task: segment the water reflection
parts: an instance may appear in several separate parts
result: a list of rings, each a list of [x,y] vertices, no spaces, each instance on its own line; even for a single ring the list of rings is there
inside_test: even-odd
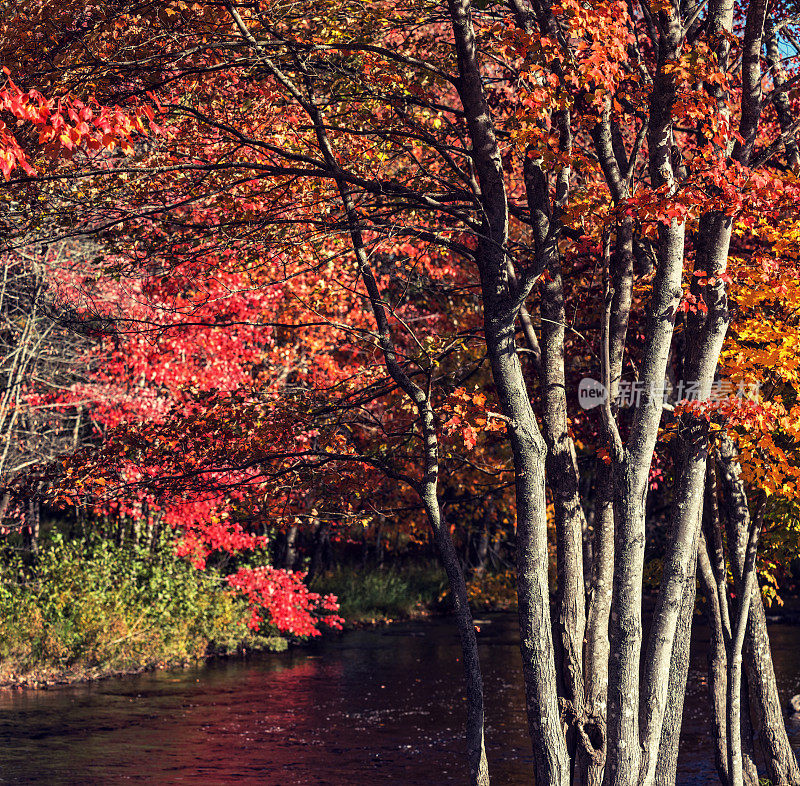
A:
[[[356,632],[316,644],[309,650],[214,663],[200,668],[158,673],[42,692],[25,691],[0,693],[0,783],[87,784],[145,783],[262,784],[398,784],[464,783],[462,728],[464,711],[458,641],[449,620],[437,620],[378,631]],[[480,640],[487,695],[487,747],[496,784],[532,784],[533,776],[526,726],[514,616],[497,616],[481,628]],[[707,783],[713,780],[713,764],[706,734],[703,631],[695,642],[687,706],[685,747],[680,762],[680,783]],[[799,628],[771,627],[782,694],[800,693]],[[800,743],[800,728],[792,727],[795,742]]]

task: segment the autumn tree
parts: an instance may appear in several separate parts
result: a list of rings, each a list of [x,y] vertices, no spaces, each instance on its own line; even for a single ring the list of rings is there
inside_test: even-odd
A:
[[[698,560],[717,638],[712,669],[715,746],[723,783],[752,782],[752,722],[773,783],[800,781],[779,712],[755,572],[758,538],[775,484],[751,474],[752,514],[733,443],[749,458],[745,433],[775,430],[765,400],[712,400],[734,301],[750,287],[739,259],[754,250],[785,273],[782,243],[797,195],[791,63],[785,68],[780,49],[791,43],[792,20],[764,1],[701,4],[632,2],[471,4],[381,3],[369,9],[339,1],[311,7],[193,3],[97,9],[32,6],[39,25],[15,21],[5,59],[45,95],[89,84],[103,106],[130,101],[163,133],[121,158],[80,150],[48,177],[22,176],[9,187],[30,186],[57,210],[63,233],[97,233],[113,242],[132,268],[148,266],[166,278],[181,257],[214,268],[223,248],[263,286],[285,281],[302,341],[321,341],[332,380],[305,378],[311,409],[290,395],[239,392],[176,419],[193,439],[196,464],[182,475],[195,483],[199,473],[257,468],[263,477],[313,483],[315,474],[342,464],[371,468],[414,489],[424,507],[450,579],[465,656],[470,782],[486,784],[481,678],[461,568],[441,512],[440,478],[455,431],[469,450],[500,428],[514,469],[518,597],[525,692],[537,783],[674,783]],[[644,642],[642,610],[648,496],[655,484],[671,503],[663,576],[648,639]],[[591,416],[576,411],[566,391],[582,373],[599,377],[605,396]],[[584,576],[586,518],[578,452],[594,458],[592,559]],[[551,618],[547,513],[548,491],[553,504],[557,549],[557,594]],[[782,441],[796,438],[794,410],[787,398],[775,450],[766,450],[767,462],[780,464]],[[477,300],[481,325],[451,318],[457,292]],[[759,325],[738,326],[742,359],[754,349],[745,337]],[[24,56],[35,45],[52,54],[34,68]],[[224,451],[207,439],[212,424],[225,427]],[[163,446],[165,433],[144,433],[140,446]],[[433,283],[438,297],[419,297],[419,278]],[[119,456],[137,437],[131,433],[105,454]],[[622,408],[618,394],[635,383],[637,395]],[[74,198],[85,183],[91,200]]]
[[[68,389],[83,376],[82,362],[91,340],[70,311],[57,313],[60,305],[54,295],[54,278],[51,274],[59,259],[69,253],[65,243],[51,247],[23,248],[2,257],[3,276],[0,291],[0,330],[2,397],[0,401],[0,474],[5,488],[31,467],[51,461],[61,454],[82,444],[81,413],[80,401],[74,407],[62,408],[54,403],[60,393]],[[42,501],[34,488],[21,505],[9,505],[12,496],[6,494],[1,505],[3,514],[13,516],[22,527],[25,546],[30,551],[36,551],[39,510]]]

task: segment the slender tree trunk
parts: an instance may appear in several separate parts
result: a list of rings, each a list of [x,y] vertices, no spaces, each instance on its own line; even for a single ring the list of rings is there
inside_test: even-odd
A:
[[[764,508],[766,503],[766,495],[762,491],[756,518],[751,522],[747,536],[745,557],[737,588],[737,614],[736,625],[732,632],[732,638],[728,661],[728,760],[731,786],[744,786],[744,774],[741,733],[742,727],[742,656],[753,590],[758,588],[756,576],[756,560],[758,540],[763,521]],[[746,712],[750,712],[745,696],[744,706]]]
[[[667,701],[664,713],[661,736],[654,778],[654,783],[658,786],[673,786],[676,781],[677,765],[686,685],[690,663],[691,640],[696,596],[696,583],[695,578],[696,558],[689,565],[689,574],[684,586],[670,661]]]
[[[488,511],[482,516],[482,525],[479,536],[476,551],[476,563],[474,569],[474,576],[481,577],[486,573],[486,566],[489,547],[489,532]]]
[[[764,609],[760,591],[757,585],[753,589],[743,652],[744,667],[750,694],[750,702],[755,732],[770,780],[776,786],[799,786],[800,772],[795,754],[788,740],[773,667]],[[734,445],[727,437],[722,439],[718,457],[719,479],[723,492],[722,499],[726,517],[732,571],[736,582],[741,581],[744,569],[746,534],[749,530],[750,517],[746,494]]]
[[[680,469],[674,492],[673,522],[656,611],[651,629],[645,671],[642,713],[645,753],[644,785],[652,784],[659,757],[676,749],[679,727],[667,725],[665,734],[673,740],[667,745],[664,739],[664,713],[669,696],[684,695],[685,683],[677,684],[669,680],[689,672],[674,662],[678,651],[675,642],[679,626],[691,630],[691,617],[694,606],[697,541],[701,521],[709,444],[708,426],[704,419],[686,418],[681,431]],[[689,320],[692,329],[687,348],[688,358],[683,370],[687,380],[697,383],[699,399],[704,400],[709,397],[720,353],[729,322],[725,284],[718,278],[716,284],[705,287],[706,315],[701,312]],[[720,278],[726,269],[731,228],[729,220],[715,214],[701,224],[705,232],[698,255],[698,267]],[[691,595],[691,608],[685,604]]]
[[[606,710],[608,683],[609,641],[608,627],[611,608],[614,556],[613,482],[610,466],[598,460],[596,477],[595,498],[594,567],[590,600],[587,618],[585,650],[585,680],[587,725],[586,730],[596,754],[588,764],[586,771],[582,776],[583,782],[591,786],[602,786],[604,771],[606,732]]]
[[[691,424],[682,452],[682,467],[677,485],[669,542],[657,604],[651,625],[644,674],[641,710],[644,752],[642,784],[654,784],[659,757],[676,754],[679,728],[666,725],[666,706],[684,695],[685,683],[677,681],[688,674],[688,642],[678,641],[679,629],[690,633],[695,594],[695,564],[706,472],[705,467],[708,445],[707,431],[700,424]],[[665,763],[666,772],[671,769],[671,763]],[[672,712],[677,714],[677,707],[673,706]]]
[[[759,744],[771,783],[775,786],[800,786],[800,770],[795,753],[788,739],[774,671],[763,603],[758,585],[753,590],[743,653],[745,670],[750,694],[753,717],[754,735]]]
[[[742,706],[744,710],[741,714],[742,767],[743,771],[743,778],[745,786],[759,786],[761,781],[755,761],[754,738],[751,717],[750,703],[747,699],[750,695],[746,671],[742,676]]]
[[[483,686],[474,624],[468,603],[463,572],[448,529],[443,523],[437,493],[439,469],[436,421],[428,394],[410,378],[398,360],[383,299],[364,244],[359,217],[349,188],[342,177],[319,109],[312,95],[303,105],[314,125],[320,147],[327,164],[334,172],[360,274],[371,304],[385,366],[389,375],[416,407],[424,450],[423,478],[417,483],[411,481],[422,501],[434,533],[434,537],[449,580],[463,656],[467,697],[467,760],[470,786],[489,786],[489,775],[484,740],[484,719]],[[229,5],[229,10],[246,39],[254,41],[234,7]],[[271,68],[269,60],[261,58]]]
[[[461,645],[467,692],[468,714],[467,739],[470,768],[470,783],[480,786],[489,786],[489,776],[484,737],[483,685],[474,623],[469,605],[465,578],[458,555],[449,532],[442,519],[435,488],[423,488],[422,498],[434,535],[440,557],[448,578]]]
[[[160,540],[162,529],[163,518],[161,514],[154,517],[154,521],[150,547],[151,551],[154,552],[157,550]]]
[[[327,523],[319,523],[316,529],[314,539],[314,545],[308,572],[307,580],[311,581],[324,570],[326,553],[328,546],[330,531],[330,525]]]
[[[25,515],[25,523],[23,529],[23,548],[33,559],[38,554],[39,546],[38,542],[40,526],[40,501],[35,495],[29,499],[28,508]]]
[[[514,457],[517,510],[517,565],[518,599],[522,655],[529,726],[533,743],[537,782],[566,786],[570,779],[570,766],[557,698],[557,681],[550,621],[547,530],[544,467],[547,448],[538,428],[526,391],[514,345],[513,323],[502,325],[488,318],[486,331],[495,382],[503,411],[510,420],[509,435]]]
[[[283,566],[285,569],[292,570],[296,564],[297,556],[297,550],[296,545],[298,533],[298,526],[294,523],[287,531],[285,537],[285,545],[283,559]]]
[[[467,122],[485,222],[479,237],[478,257],[484,308],[484,325],[487,349],[501,409],[505,416],[514,460],[517,510],[517,576],[522,659],[529,727],[533,744],[535,774],[538,783],[549,786],[569,786],[570,763],[559,711],[549,605],[547,530],[544,465],[547,447],[536,423],[516,349],[514,326],[519,309],[535,278],[529,273],[516,292],[511,291],[506,254],[508,211],[501,157],[484,94],[468,0],[448,0],[448,8],[453,28],[459,75],[457,87]]]
[[[383,516],[380,516],[376,536],[374,555],[374,563],[379,566],[383,564],[383,540],[384,524],[385,520]]]
[[[556,630],[556,660],[560,665],[561,690],[570,723],[567,739],[569,754],[574,757],[578,740],[584,740],[577,730],[586,723],[584,704],[583,650],[586,602],[583,571],[583,534],[585,519],[579,493],[580,481],[575,447],[568,428],[564,344],[566,319],[560,257],[557,246],[550,238],[558,238],[558,217],[551,208],[547,178],[529,156],[525,163],[526,188],[537,247],[546,259],[548,275],[542,286],[541,370],[543,435],[548,449],[546,469],[554,503],[557,563]],[[568,114],[560,111],[556,118],[560,131],[560,148],[567,154],[571,149],[571,137]],[[568,195],[569,170],[565,167],[559,172],[554,208],[558,211]],[[583,744],[579,758],[590,752]]]
[[[588,613],[585,652],[587,734],[594,753],[579,764],[581,783],[600,784],[604,780],[607,734],[607,708],[609,653],[609,617],[611,609],[614,571],[614,467],[598,460],[596,476],[594,517],[595,521],[594,564]],[[624,351],[632,299],[633,271],[633,227],[630,218],[623,216],[617,226],[614,254],[609,257],[609,273],[607,285],[607,322],[604,326],[604,351],[601,372],[609,400],[608,417],[616,417],[616,401],[623,369]],[[616,203],[627,196],[627,188],[623,173],[629,162],[617,160],[613,145],[610,114],[607,110],[593,133],[596,149]],[[609,455],[612,451],[613,435],[609,432]]]
[[[726,640],[730,641],[730,631],[725,632],[717,589],[717,583],[708,553],[705,537],[701,535],[698,547],[698,573],[705,601],[705,612],[710,634],[710,642],[708,652],[708,684],[710,711],[711,731],[715,755],[715,764],[721,783],[725,786],[729,786],[728,754],[727,747],[727,716],[726,707],[727,685],[727,651]]]

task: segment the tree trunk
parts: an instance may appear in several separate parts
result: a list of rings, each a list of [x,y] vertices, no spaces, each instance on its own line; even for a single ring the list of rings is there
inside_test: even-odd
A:
[[[757,584],[753,591],[744,647],[744,664],[753,712],[754,736],[758,741],[771,783],[775,786],[800,786],[800,769],[787,735],[774,672],[763,602]]]
[[[761,782],[755,761],[754,740],[751,718],[750,702],[747,700],[750,695],[746,671],[742,676],[742,706],[744,710],[741,714],[742,765],[743,769],[743,780],[745,786],[758,786]]]
[[[33,558],[38,554],[39,547],[38,543],[40,527],[40,502],[38,498],[34,496],[29,500],[25,518],[25,523],[23,527],[23,548],[25,552]]]
[[[726,640],[730,640],[730,629],[726,635],[717,590],[717,583],[708,553],[705,537],[701,536],[698,548],[698,573],[705,601],[705,612],[710,634],[710,642],[707,656],[708,668],[708,684],[712,740],[714,745],[715,764],[721,783],[725,786],[729,784],[727,741],[727,718],[726,707],[727,685],[727,655]]]
[[[330,525],[327,523],[320,523],[316,529],[314,539],[314,546],[308,571],[307,580],[310,582],[323,571],[325,567],[330,531]]]
[[[548,450],[546,465],[547,476],[552,492],[556,533],[557,572],[556,619],[556,662],[560,664],[561,691],[569,716],[570,726],[567,738],[569,754],[574,755],[579,737],[577,727],[585,724],[584,705],[583,646],[585,631],[586,600],[583,571],[583,534],[585,519],[579,493],[580,482],[575,447],[569,432],[567,415],[566,380],[564,361],[565,311],[560,257],[556,244],[547,241],[550,235],[557,237],[545,176],[529,156],[526,160],[526,188],[538,246],[546,256],[548,276],[542,284],[541,372],[543,433]],[[571,147],[568,115],[558,113],[561,149],[566,153]],[[556,193],[556,208],[566,199],[566,186]],[[559,171],[559,183],[569,180],[569,170]]]
[[[485,748],[484,729],[483,687],[475,628],[469,604],[465,579],[459,557],[448,530],[442,519],[439,504],[434,489],[423,490],[422,496],[440,556],[448,578],[461,645],[467,692],[468,716],[467,732],[468,754],[470,765],[470,783],[476,786],[489,786],[489,774]]]
[[[584,729],[593,753],[580,762],[580,782],[594,786],[603,783],[607,736],[607,710],[609,654],[609,618],[611,609],[614,568],[614,468],[598,459],[595,486],[593,564],[590,599],[587,618],[585,652],[586,725]],[[608,288],[606,295],[610,307],[605,337],[608,355],[602,361],[601,376],[607,387],[610,416],[615,417],[617,410],[616,401],[623,369],[624,351],[632,299],[633,271],[633,228],[629,218],[624,217],[617,226],[614,254],[610,256]],[[620,169],[627,163],[617,161],[612,144],[609,116],[606,112],[594,135],[596,147],[610,182],[615,184],[614,197],[616,202],[627,194]],[[613,446],[609,443],[609,455]]]
[[[423,442],[424,456],[422,479],[418,482],[405,478],[416,490],[425,508],[450,585],[463,656],[467,697],[467,760],[470,786],[489,786],[489,775],[484,740],[484,719],[483,686],[474,624],[468,602],[464,575],[450,534],[442,519],[437,490],[439,470],[437,424],[428,394],[410,378],[398,360],[383,299],[365,248],[358,213],[348,186],[342,177],[327,132],[325,124],[313,97],[309,95],[309,102],[304,106],[314,125],[319,145],[328,166],[336,173],[336,182],[347,219],[349,232],[359,271],[371,304],[385,366],[389,375],[415,406]],[[254,41],[235,9],[229,5],[229,11],[247,40]]]
[[[695,579],[696,557],[690,563],[688,576],[684,586],[670,662],[668,692],[654,777],[654,783],[658,786],[673,786],[676,781],[677,767],[684,701],[690,661],[690,650],[696,595],[696,583]]]
[[[508,209],[501,157],[484,94],[468,0],[447,0],[454,35],[459,75],[456,85],[465,114],[485,222],[479,235],[478,262],[483,297],[485,338],[498,398],[506,422],[514,460],[517,510],[517,580],[522,659],[529,727],[533,745],[536,782],[550,786],[569,786],[570,763],[559,711],[549,605],[547,528],[544,467],[547,449],[533,412],[516,349],[514,325],[519,309],[536,278],[532,270],[516,292],[511,291],[506,256]]]
[[[753,591],[758,588],[756,573],[756,561],[758,540],[762,525],[766,496],[762,490],[756,518],[751,522],[748,533],[744,561],[737,587],[737,612],[736,625],[732,632],[731,646],[728,656],[728,762],[731,786],[744,786],[744,774],[741,733],[742,729],[741,717],[749,711],[746,695],[743,703],[742,676],[742,656]]]
[[[298,533],[298,526],[294,523],[287,531],[285,535],[284,553],[282,562],[284,569],[293,570],[297,559],[297,552],[296,545]]]
[[[614,588],[610,628],[611,654],[609,665],[608,738],[607,766],[612,786],[627,786],[638,781],[641,759],[639,721],[640,660],[642,636],[641,614],[645,535],[645,503],[649,479],[649,472],[663,405],[663,384],[674,326],[675,313],[681,294],[680,283],[683,265],[684,225],[674,222],[662,229],[658,269],[654,282],[642,373],[642,397],[635,413],[627,448],[622,461],[617,461],[615,468],[615,541]]]
[[[798,786],[800,782],[800,768],[787,736],[772,661],[764,609],[760,591],[757,585],[753,589],[743,652],[744,667],[749,688],[755,735],[759,743],[769,777],[774,786]],[[719,480],[723,490],[723,509],[725,510],[729,544],[736,544],[736,548],[730,548],[731,565],[735,581],[741,581],[744,565],[746,536],[749,530],[750,518],[745,489],[734,445],[728,438],[723,438],[718,455]]]
[[[488,511],[482,518],[482,527],[479,536],[476,551],[476,562],[473,573],[477,577],[482,577],[486,571],[486,566],[489,547],[489,534]]]
[[[597,755],[588,762],[586,770],[582,775],[582,781],[589,786],[599,786],[603,783],[606,739],[606,712],[608,681],[609,647],[609,617],[611,609],[614,555],[613,481],[610,467],[598,459],[596,478],[594,526],[594,567],[586,630],[585,652],[586,732]]]
[[[652,783],[658,758],[664,754],[670,755],[671,746],[663,746],[664,711],[670,694],[684,694],[685,684],[672,684],[666,677],[689,673],[680,667],[676,673],[669,664],[676,656],[675,639],[678,627],[688,624],[680,621],[680,614],[689,614],[688,626],[690,631],[694,604],[697,545],[702,516],[709,446],[709,428],[707,420],[691,416],[681,416],[678,474],[673,493],[672,527],[657,604],[648,644],[642,709],[645,758],[643,783],[647,786]],[[731,220],[719,213],[709,213],[701,219],[695,268],[715,277],[715,284],[693,285],[696,295],[704,297],[707,310],[689,314],[684,380],[697,384],[698,399],[704,401],[710,397],[719,357],[730,320],[724,281],[731,236]],[[687,610],[685,602],[691,594],[692,608]],[[667,729],[668,737],[675,732]]]

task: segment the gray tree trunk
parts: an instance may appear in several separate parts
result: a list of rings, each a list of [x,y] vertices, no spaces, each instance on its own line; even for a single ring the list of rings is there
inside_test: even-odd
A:
[[[536,276],[527,276],[514,293],[509,279],[506,251],[508,210],[501,157],[482,86],[469,0],[447,0],[454,36],[459,76],[457,88],[465,114],[484,219],[479,238],[478,261],[483,299],[485,338],[501,409],[506,421],[514,459],[517,512],[517,576],[522,659],[529,728],[533,745],[536,782],[553,786],[569,786],[571,767],[559,711],[549,601],[547,529],[544,467],[547,451],[533,412],[516,349],[514,325],[521,306]]]
[[[744,667],[750,692],[750,700],[754,729],[770,780],[776,786],[797,786],[800,782],[800,768],[787,736],[772,661],[764,609],[760,590],[757,585],[753,589],[743,652]],[[729,544],[737,544],[731,551],[732,571],[736,582],[740,582],[744,568],[746,537],[750,527],[750,516],[745,489],[734,445],[725,437],[720,446],[718,460],[720,484],[723,490],[723,508],[726,514]]]

